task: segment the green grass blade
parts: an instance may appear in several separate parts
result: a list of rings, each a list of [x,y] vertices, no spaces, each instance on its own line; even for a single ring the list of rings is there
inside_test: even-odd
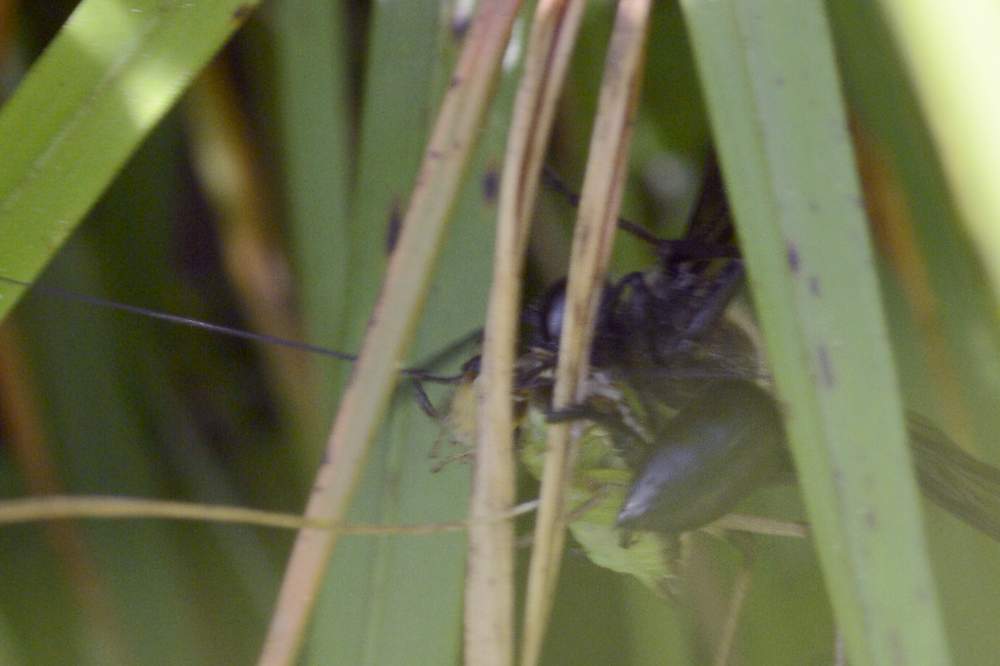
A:
[[[806,502],[840,631],[844,634],[852,664],[894,663],[945,664],[949,657],[928,562],[915,484],[909,469],[901,400],[887,337],[879,291],[824,10],[821,2],[707,2],[687,0],[685,5],[713,123],[779,391],[787,411],[790,434]]]
[[[358,142],[354,155],[359,183],[349,202],[349,216],[353,223],[344,228],[345,263],[341,266],[346,281],[338,287],[351,293],[346,313],[346,349],[358,349],[385,270],[386,226],[395,206],[401,211],[432,120],[431,92],[438,49],[439,10],[425,3],[382,3],[374,6],[367,42],[366,67]],[[385,658],[385,646],[381,640],[382,608],[395,595],[392,589],[384,586],[387,552],[408,544],[396,539],[345,539],[339,544],[330,564],[330,574],[318,600],[304,663],[375,663],[377,657]],[[390,452],[396,447],[384,433],[370,458],[350,514],[350,521],[382,522],[398,520],[397,505],[390,488]],[[421,427],[412,434],[411,449],[424,451],[429,429]],[[426,636],[425,647],[434,651],[437,635]]]
[[[277,117],[282,153],[280,178],[284,188],[292,257],[296,267],[306,338],[338,348],[347,348],[348,318],[344,316],[354,282],[348,271],[350,223],[349,215],[350,189],[357,166],[352,150],[353,109],[349,86],[353,63],[350,57],[350,28],[346,8],[338,3],[318,3],[311,0],[299,0],[272,5]],[[350,366],[314,363],[312,388],[316,391],[305,438],[300,447],[305,480],[311,473],[337,403],[340,384]]]
[[[235,502],[230,476],[217,470],[210,444],[196,434],[183,410],[162,334],[166,332],[144,321],[118,317],[100,317],[88,308],[71,308],[56,300],[32,298],[18,312],[28,345],[43,412],[48,448],[67,492],[164,496],[168,487],[209,502],[227,494]],[[246,658],[252,653],[247,636],[257,636],[267,609],[259,588],[274,584],[273,561],[261,553],[254,535],[202,526],[181,529],[162,522],[141,522],[128,526],[103,523],[78,527],[84,543],[81,563],[61,549],[59,565],[90,563],[96,580],[80,595],[73,598],[81,643],[105,650],[89,661],[83,661],[81,648],[56,642],[48,649],[64,651],[60,663],[158,663],[168,654],[186,663]],[[108,288],[115,297],[136,302],[161,288],[170,271],[160,251],[167,246],[169,206],[154,193],[171,190],[176,156],[170,152],[178,134],[176,123],[163,123],[131,161],[128,168],[89,217],[86,233],[77,234],[46,272],[48,282],[96,294]],[[51,610],[59,599],[49,590],[51,574],[32,585],[32,602]],[[148,222],[139,231],[123,229],[116,221],[141,208]],[[197,356],[198,369],[203,376],[213,373],[210,353]],[[43,634],[45,623],[35,623],[24,635]]]
[[[461,40],[437,4],[389,1],[373,7],[357,154],[357,173],[345,250],[349,260],[342,289],[350,296],[348,349],[358,348],[385,269],[388,226],[393,215],[404,209],[440,97],[446,87]],[[331,563],[331,573],[319,599],[308,648],[309,664],[451,663],[460,653],[464,535],[442,535],[429,537],[350,538],[339,542]],[[463,187],[456,200],[454,218],[438,262],[422,323],[418,328],[411,356],[415,362],[441,350],[444,345],[482,324],[491,264],[495,195],[483,183],[502,164],[503,144],[513,96],[514,72],[504,71]],[[428,454],[442,428],[417,409],[407,386],[402,387],[372,452],[350,514],[350,520],[385,523],[419,523],[462,518],[467,511],[468,467],[458,462],[435,474]]]
[[[14,278],[33,280],[110,182],[132,152],[184,90],[191,78],[229,37],[255,3],[236,0],[195,0],[188,2],[163,2],[159,0],[88,0],[81,3],[0,113],[0,196],[0,264]],[[23,289],[3,284],[0,288],[0,317],[6,315]]]

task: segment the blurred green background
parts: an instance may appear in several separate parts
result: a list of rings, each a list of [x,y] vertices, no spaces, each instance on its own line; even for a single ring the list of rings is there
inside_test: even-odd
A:
[[[357,350],[382,277],[390,228],[405,206],[423,145],[469,18],[467,2],[290,0],[261,6],[139,147],[39,282],[173,313],[349,350]],[[127,495],[300,511],[348,368],[326,359],[233,340],[38,294],[28,295],[0,331],[0,493],[5,497],[56,493]],[[133,520],[2,526],[0,535],[0,664],[250,664],[260,647],[293,534],[246,527]],[[878,10],[868,2],[827,2],[837,46],[904,391],[910,407],[932,418],[976,455],[999,465],[1000,348],[993,301],[952,206],[928,134]],[[459,661],[464,538],[448,536],[347,537],[335,553],[335,573],[321,598],[304,662],[312,663],[439,664]],[[737,555],[730,546],[704,537],[686,600],[665,604],[633,581],[602,572],[571,547],[567,555],[545,663],[706,663],[711,657]],[[656,5],[624,214],[663,233],[679,230],[709,144],[708,128],[680,9],[671,1]],[[469,173],[411,357],[418,361],[482,324],[495,215],[495,185],[518,71],[511,57]],[[739,664],[823,664],[831,662],[834,634],[822,581],[809,543],[758,538],[752,591],[737,640]],[[402,390],[394,406],[352,512],[353,520],[396,524],[457,520],[465,513],[468,467],[458,463],[433,474],[432,447],[443,435]],[[930,543],[955,664],[989,664],[1000,651],[1000,547],[934,508],[927,509]],[[611,15],[608,2],[591,2],[561,107],[548,163],[574,188],[581,178]],[[0,100],[7,99],[77,3],[0,1]],[[573,210],[551,191],[540,201],[530,259],[529,296],[564,273]],[[783,489],[751,498],[746,511],[801,517],[795,491]],[[643,249],[623,237],[615,250],[617,274],[649,264]],[[523,47],[528,28],[522,17],[512,39]]]

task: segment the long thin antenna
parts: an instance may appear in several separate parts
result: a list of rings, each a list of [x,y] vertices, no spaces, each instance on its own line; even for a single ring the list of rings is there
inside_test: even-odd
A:
[[[730,236],[719,240],[714,240],[707,238],[686,238],[670,239],[660,238],[642,226],[623,217],[619,217],[617,221],[618,228],[630,234],[634,237],[653,246],[661,256],[674,256],[690,260],[698,260],[740,257],[739,250],[729,242],[731,235],[731,225],[720,228],[728,230]],[[548,188],[562,196],[575,208],[579,205],[580,197],[561,178],[557,173],[548,166],[543,166],[542,179]],[[692,218],[697,216],[708,217],[702,210],[711,199],[706,199],[714,194],[713,188],[721,188],[721,177],[717,175],[713,177],[709,168],[710,174],[692,214]],[[728,209],[724,207],[721,211],[711,211],[714,216],[728,215]],[[728,217],[723,222],[728,225]]]
[[[542,180],[548,188],[564,197],[574,208],[579,206],[580,196],[566,184],[563,180],[551,167],[544,165],[542,172]],[[618,227],[639,239],[657,247],[661,245],[663,240],[653,234],[640,225],[620,216],[618,222]]]
[[[356,355],[326,347],[267,334],[257,333],[138,306],[130,305],[107,299],[60,288],[35,284],[0,274],[0,282],[16,285],[45,295],[73,302],[84,303],[98,307],[151,318],[173,324],[197,329],[236,338],[279,346],[350,362],[358,360]],[[402,368],[399,374],[434,383],[455,383],[462,375],[435,375],[421,368]],[[462,338],[447,348],[452,351],[465,346],[477,338],[481,332],[477,330]]]

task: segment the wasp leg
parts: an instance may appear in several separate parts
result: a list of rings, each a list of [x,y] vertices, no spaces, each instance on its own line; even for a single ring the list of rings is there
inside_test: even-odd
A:
[[[431,419],[437,422],[442,421],[443,416],[433,403],[420,380],[416,378],[411,378],[410,383],[414,391],[416,401],[419,408]]]
[[[742,282],[744,273],[742,259],[733,259],[726,264],[710,282],[703,294],[696,294],[696,298],[700,305],[695,314],[691,317],[685,332],[690,337],[696,336],[718,321],[732,300],[735,292]]]
[[[617,413],[609,413],[585,403],[580,405],[573,405],[556,410],[549,410],[546,414],[546,420],[550,423],[556,423],[586,420],[595,423],[609,431],[616,451],[625,459],[626,463],[632,465],[639,464],[648,445],[648,438],[642,433],[632,427]]]
[[[546,413],[546,422],[551,423],[563,423],[584,420],[588,420],[604,427],[619,435],[640,440],[644,439],[641,433],[635,430],[622,420],[620,415],[616,413],[609,413],[584,402],[583,404],[572,405],[558,409],[549,409]]]
[[[430,369],[447,361],[473,343],[480,342],[482,337],[482,328],[478,328],[452,342],[426,359],[416,367],[406,368],[400,371],[402,375],[410,380],[410,384],[414,391],[417,404],[428,417],[439,422],[443,420],[443,414],[433,403],[424,387],[424,383],[455,385],[478,373],[480,357],[477,355],[464,362],[459,372],[446,375],[433,373]]]

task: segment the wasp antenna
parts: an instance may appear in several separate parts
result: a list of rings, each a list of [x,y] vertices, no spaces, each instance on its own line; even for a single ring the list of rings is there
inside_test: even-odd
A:
[[[240,329],[133,305],[126,304],[103,298],[59,288],[34,284],[6,276],[0,275],[0,281],[31,289],[34,292],[68,301],[84,303],[94,306],[147,317],[157,320],[207,331],[232,337],[265,343],[317,354],[345,361],[353,362],[357,359],[356,355],[312,344],[271,335],[251,332]]]
[[[56,287],[43,286],[0,274],[0,282],[11,284],[32,290],[32,292],[67,301],[82,303],[98,307],[151,318],[156,320],[236,338],[283,347],[352,363],[357,360],[357,355],[314,344],[267,334],[257,333],[193,318],[167,313],[153,309],[121,303],[116,301]],[[465,367],[460,373],[452,375],[437,375],[425,369],[439,364],[470,344],[481,339],[482,329],[477,329],[457,340],[416,367],[400,369],[400,374],[420,382],[443,384],[456,384],[467,374]]]
[[[561,195],[574,207],[578,206],[580,198],[550,166],[544,165],[542,173],[542,180],[546,187]],[[630,234],[635,237],[656,247],[660,247],[664,241],[640,225],[620,216],[617,222],[618,228]]]

